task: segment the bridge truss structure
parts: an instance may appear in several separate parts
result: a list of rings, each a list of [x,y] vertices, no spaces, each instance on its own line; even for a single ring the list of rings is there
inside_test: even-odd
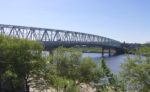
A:
[[[0,34],[7,36],[16,37],[16,38],[32,40],[38,41],[42,43],[46,48],[57,47],[62,45],[63,46],[73,46],[80,45],[95,46],[99,46],[115,48],[119,48],[121,47],[121,43],[118,41],[108,38],[96,35],[94,35],[86,33],[77,32],[61,30],[53,29],[42,28],[32,27],[20,26],[12,25],[8,25],[0,24]]]

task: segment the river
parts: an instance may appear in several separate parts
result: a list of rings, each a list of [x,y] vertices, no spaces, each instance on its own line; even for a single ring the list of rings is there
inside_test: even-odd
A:
[[[121,71],[121,67],[120,67],[122,63],[124,63],[126,61],[127,57],[127,55],[123,54],[123,55],[114,56],[108,57],[108,53],[107,55],[105,52],[104,57],[106,64],[113,74],[119,74],[119,71]],[[99,62],[102,57],[101,53],[83,53],[82,56],[82,58],[87,57],[91,57],[97,64]],[[48,57],[49,53],[48,55],[49,52],[44,51],[42,55]],[[128,56],[134,57],[136,57],[134,55],[130,55]]]
[[[121,71],[121,67],[120,67],[122,63],[126,62],[127,58],[127,55],[123,54],[123,55],[114,56],[108,57],[108,54],[104,54],[104,57],[106,64],[113,74],[119,74],[119,71]],[[83,53],[82,55],[83,59],[85,57],[91,57],[97,64],[99,62],[102,57],[103,56],[99,53]],[[134,57],[134,55],[130,55],[128,56]]]

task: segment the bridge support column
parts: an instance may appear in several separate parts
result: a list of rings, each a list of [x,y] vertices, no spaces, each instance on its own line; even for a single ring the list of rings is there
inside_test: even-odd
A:
[[[111,49],[110,47],[108,53],[109,57],[111,57]]]
[[[123,54],[125,53],[125,49],[121,48],[123,49],[116,49],[116,53],[114,54],[118,55]]]
[[[102,46],[102,52],[101,50],[102,54],[101,52],[103,58],[104,56],[104,48]]]
[[[53,50],[51,48],[49,51],[50,56],[52,53],[53,55]]]

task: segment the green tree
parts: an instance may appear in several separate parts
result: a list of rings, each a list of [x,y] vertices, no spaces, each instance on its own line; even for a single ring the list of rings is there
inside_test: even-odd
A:
[[[122,70],[121,75],[124,81],[125,81],[126,89],[127,90],[138,91],[145,92],[149,92],[150,90],[149,86],[150,86],[150,61],[149,59],[144,59],[140,57],[136,57],[138,58],[128,58],[127,62],[122,65],[123,71]]]
[[[112,88],[110,89],[118,87],[117,86],[117,80],[116,76],[112,74],[110,70],[107,66],[104,59],[101,59],[98,64],[96,70],[95,74],[96,72],[94,80],[95,86],[97,88],[97,92],[105,91],[109,89],[107,88]]]
[[[51,65],[48,65],[47,72],[44,74],[48,74],[45,76],[50,76],[46,78],[47,82],[50,81],[49,84],[52,88],[53,87],[57,89],[68,90],[68,91],[72,89],[71,88],[75,90],[78,90],[78,87],[80,83],[86,83],[90,84],[90,82],[93,82],[96,75],[96,67],[97,67],[95,62],[90,58],[89,57],[81,59],[81,52],[79,51],[77,51],[71,48],[72,49],[62,48],[64,47],[60,47],[53,51],[53,55],[50,55],[49,60],[49,64]],[[50,71],[52,70],[56,71],[53,73]],[[51,68],[54,67],[53,69]],[[70,83],[71,81],[71,85]],[[50,66],[52,67],[49,67]],[[56,77],[53,77],[54,76]]]
[[[80,71],[80,75],[79,82],[82,83],[87,83],[88,84],[94,80],[95,75],[96,63],[94,63],[94,62],[91,58],[87,57],[88,58],[83,58],[83,59],[80,64],[80,69],[79,73]]]
[[[77,79],[79,74],[78,69],[78,67],[80,63],[79,60],[80,62],[80,54],[81,56],[80,52],[76,51],[72,50],[74,49],[69,49],[61,47],[60,47],[53,51],[53,54],[48,57],[46,61],[47,61],[45,67],[43,67],[41,74],[39,76],[41,75],[42,77],[42,81],[38,81],[36,80],[34,81],[39,82],[43,84],[43,87],[39,85],[35,85],[38,86],[40,88],[47,88],[52,87],[56,89],[58,90],[56,91],[62,90],[66,90],[72,86],[69,86],[75,83],[76,79]],[[37,84],[39,84],[38,82]],[[71,81],[71,84],[70,83]]]
[[[34,41],[30,41],[22,39],[12,38],[14,37],[1,36],[0,39],[0,56],[1,60],[0,61],[7,63],[7,65],[5,71],[5,72],[9,71],[12,75],[15,75],[15,79],[20,80],[19,84],[23,86],[24,84],[25,86],[25,90],[28,92],[29,92],[29,84],[31,80],[30,80],[32,75],[34,75],[34,71],[36,71],[40,66],[42,58],[41,59],[41,54],[42,48],[41,44]],[[7,76],[7,73],[6,74]]]
[[[81,53],[79,51],[71,50],[73,49],[68,49],[60,47],[61,48],[58,48],[54,51],[53,56],[53,63],[56,64],[57,68],[57,70],[60,76],[65,77],[69,78],[67,79],[75,80],[77,79],[79,74],[78,70],[80,62]]]

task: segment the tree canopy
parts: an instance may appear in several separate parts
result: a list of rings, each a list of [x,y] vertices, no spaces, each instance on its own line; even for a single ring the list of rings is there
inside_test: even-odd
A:
[[[41,52],[43,47],[42,46],[40,43],[33,41],[31,41],[23,39],[18,39],[13,37],[1,36],[0,37],[0,63],[3,63],[0,65],[4,65],[5,67],[3,68],[5,68],[1,75],[2,77],[3,82],[1,83],[6,84],[6,83],[8,79],[12,80],[7,82],[11,82],[11,85],[9,85],[13,88],[10,90],[13,90],[14,88],[14,92],[15,92],[15,88],[14,86],[18,85],[19,86],[23,85],[27,86],[24,88],[27,92],[29,89],[29,79],[32,74],[33,76],[34,71],[38,69],[40,65],[39,65],[41,62]]]

